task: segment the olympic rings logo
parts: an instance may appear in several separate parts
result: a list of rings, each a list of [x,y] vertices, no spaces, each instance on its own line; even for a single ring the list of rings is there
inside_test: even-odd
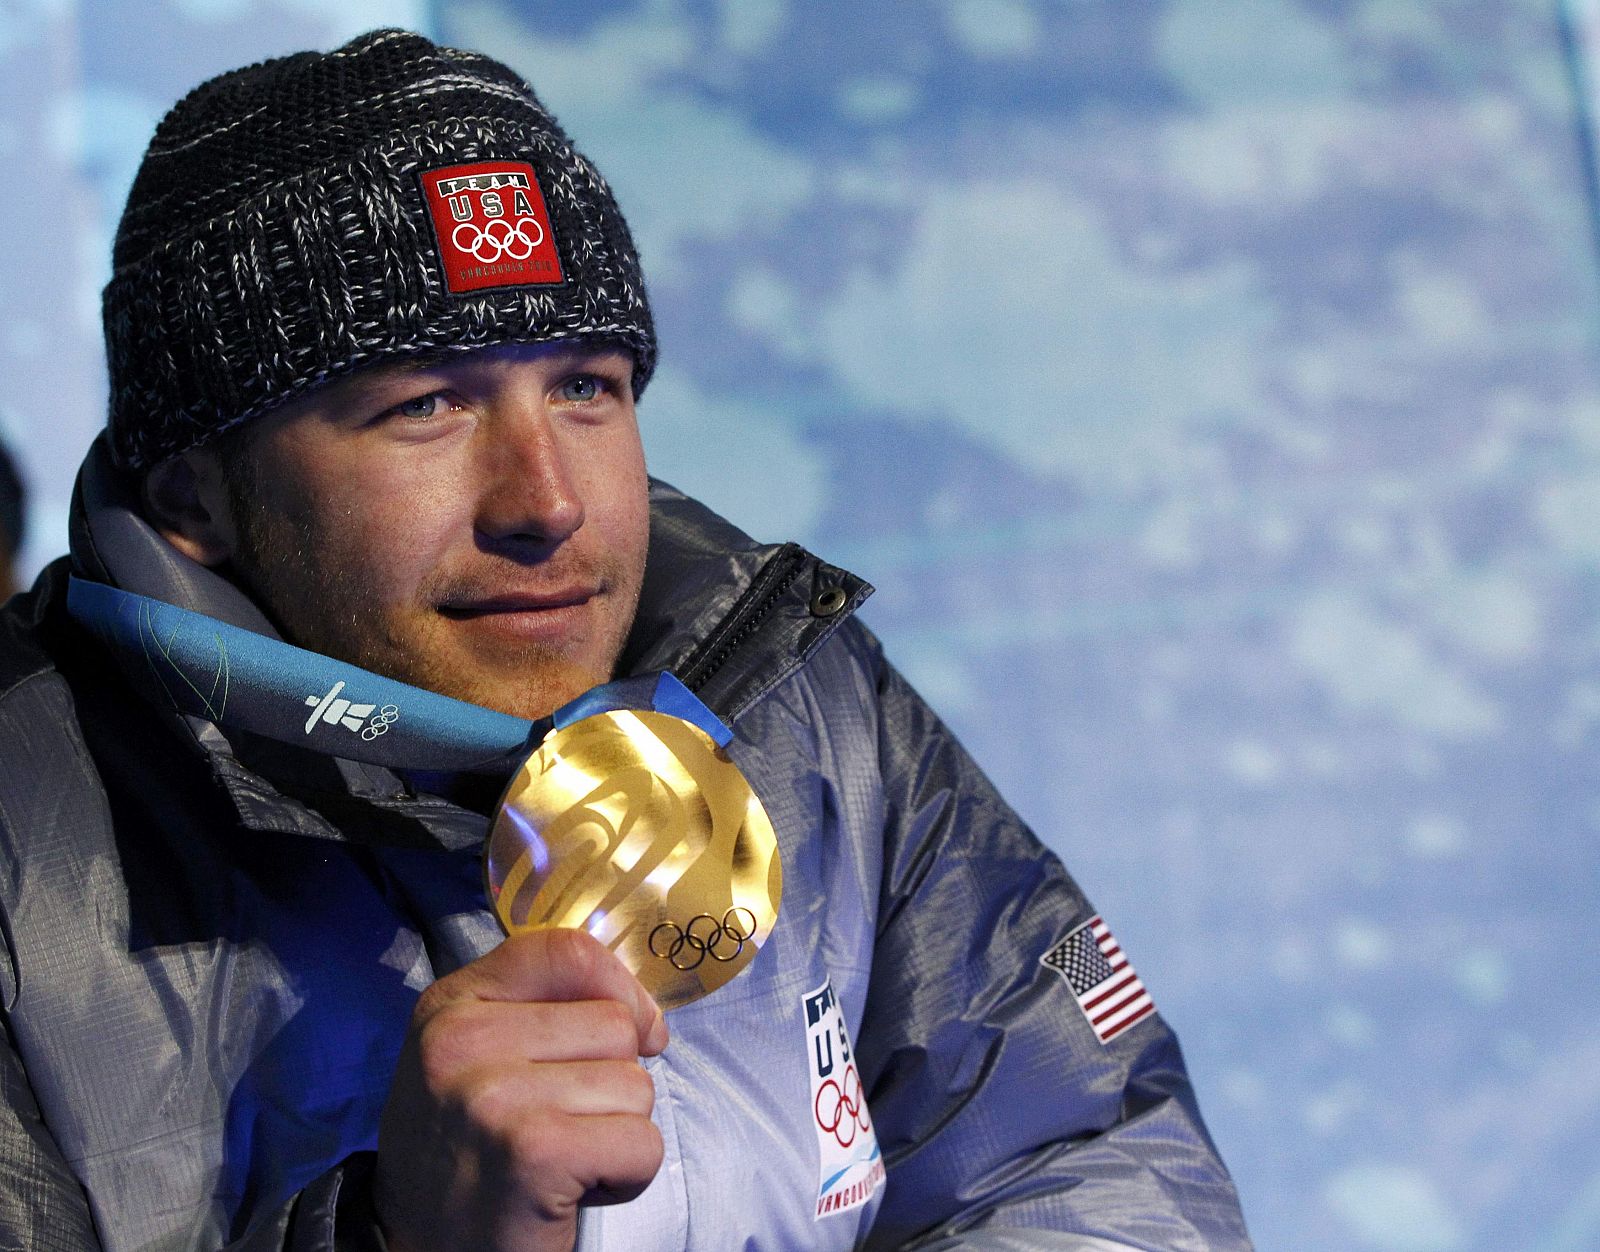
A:
[[[831,1078],[821,1083],[814,1101],[814,1112],[818,1126],[826,1133],[831,1133],[842,1148],[850,1147],[858,1133],[870,1131],[871,1125],[863,1095],[861,1082],[853,1064],[846,1067],[842,1085]]]
[[[742,955],[747,942],[754,937],[757,926],[755,915],[747,908],[736,906],[726,912],[720,922],[708,914],[699,914],[681,928],[672,921],[660,923],[650,933],[648,945],[652,954],[667,961],[680,971],[689,972],[699,967],[708,955],[715,961],[728,962]]]
[[[385,704],[378,713],[373,716],[361,731],[361,736],[364,740],[371,741],[388,732],[389,728],[399,717],[399,708],[392,704]]]
[[[521,217],[514,223],[503,218],[490,221],[487,226],[481,227],[473,222],[464,222],[457,225],[452,232],[451,241],[458,250],[469,253],[480,262],[490,263],[506,257],[516,260],[526,260],[545,239],[544,230],[535,217]],[[534,234],[531,238],[525,228],[531,224]],[[461,240],[465,231],[470,242]],[[501,233],[495,234],[496,227],[500,228]]]

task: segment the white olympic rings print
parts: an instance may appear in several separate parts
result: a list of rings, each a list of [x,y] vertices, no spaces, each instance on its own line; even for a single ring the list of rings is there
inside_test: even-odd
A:
[[[864,1100],[861,1083],[855,1068],[852,1064],[846,1067],[842,1085],[831,1078],[821,1083],[814,1101],[814,1112],[818,1126],[825,1132],[831,1133],[842,1148],[849,1148],[858,1132],[870,1131],[871,1125]]]
[[[392,704],[385,704],[378,713],[373,716],[361,731],[361,736],[364,740],[371,741],[388,732],[389,728],[399,717],[399,708]]]
[[[487,226],[480,227],[474,222],[464,222],[457,225],[451,235],[452,242],[458,250],[469,253],[480,262],[490,263],[506,257],[516,260],[526,260],[544,240],[545,234],[539,222],[534,217],[521,217],[514,222],[501,218],[491,220]],[[527,228],[533,227],[534,235],[530,238]],[[463,232],[467,232],[468,242],[463,242]],[[495,227],[501,227],[501,233],[495,233]]]
[[[682,928],[670,921],[658,924],[650,933],[648,945],[652,955],[666,960],[681,972],[689,972],[698,967],[708,955],[718,962],[732,961],[743,953],[746,943],[754,937],[757,926],[755,915],[747,908],[736,906],[727,911],[720,922],[711,915],[702,913],[694,917]]]

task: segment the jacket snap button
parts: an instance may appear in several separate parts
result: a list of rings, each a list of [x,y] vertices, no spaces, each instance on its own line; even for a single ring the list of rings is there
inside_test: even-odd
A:
[[[812,615],[819,617],[827,617],[835,614],[843,608],[847,600],[846,593],[840,587],[830,587],[818,590],[811,600],[809,608]]]

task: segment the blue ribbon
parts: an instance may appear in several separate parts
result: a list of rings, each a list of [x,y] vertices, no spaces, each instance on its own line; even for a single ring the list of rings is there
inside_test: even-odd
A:
[[[669,671],[619,680],[595,688],[535,723],[410,685],[165,602],[73,576],[68,589],[68,611],[121,659],[129,680],[147,696],[178,711],[338,757],[400,769],[499,772],[515,767],[550,731],[594,714],[620,709],[655,710],[692,722],[725,748],[733,733]]]

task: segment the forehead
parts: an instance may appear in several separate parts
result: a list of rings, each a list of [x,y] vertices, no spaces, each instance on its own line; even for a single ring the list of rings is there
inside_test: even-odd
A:
[[[211,444],[228,461],[292,430],[343,423],[414,397],[419,389],[496,385],[524,371],[535,370],[544,378],[587,369],[615,373],[631,384],[636,359],[628,348],[609,340],[584,338],[533,343],[517,343],[468,348],[428,350],[375,364],[318,385],[255,418],[229,429]]]
[[[468,348],[427,350],[372,365],[315,386],[244,425],[243,429],[258,432],[309,416],[332,417],[381,401],[396,402],[407,397],[408,390],[419,386],[486,385],[531,369],[545,375],[569,370],[602,369],[622,374],[631,382],[635,358],[625,346],[599,339],[576,339],[531,343],[517,343]]]
[[[316,387],[301,399],[336,403],[394,383],[404,383],[421,376],[462,373],[489,375],[512,372],[520,367],[537,365],[545,369],[579,368],[589,366],[625,367],[631,373],[634,357],[625,347],[603,340],[579,339],[531,343],[512,343],[460,349],[432,349],[366,367]]]

